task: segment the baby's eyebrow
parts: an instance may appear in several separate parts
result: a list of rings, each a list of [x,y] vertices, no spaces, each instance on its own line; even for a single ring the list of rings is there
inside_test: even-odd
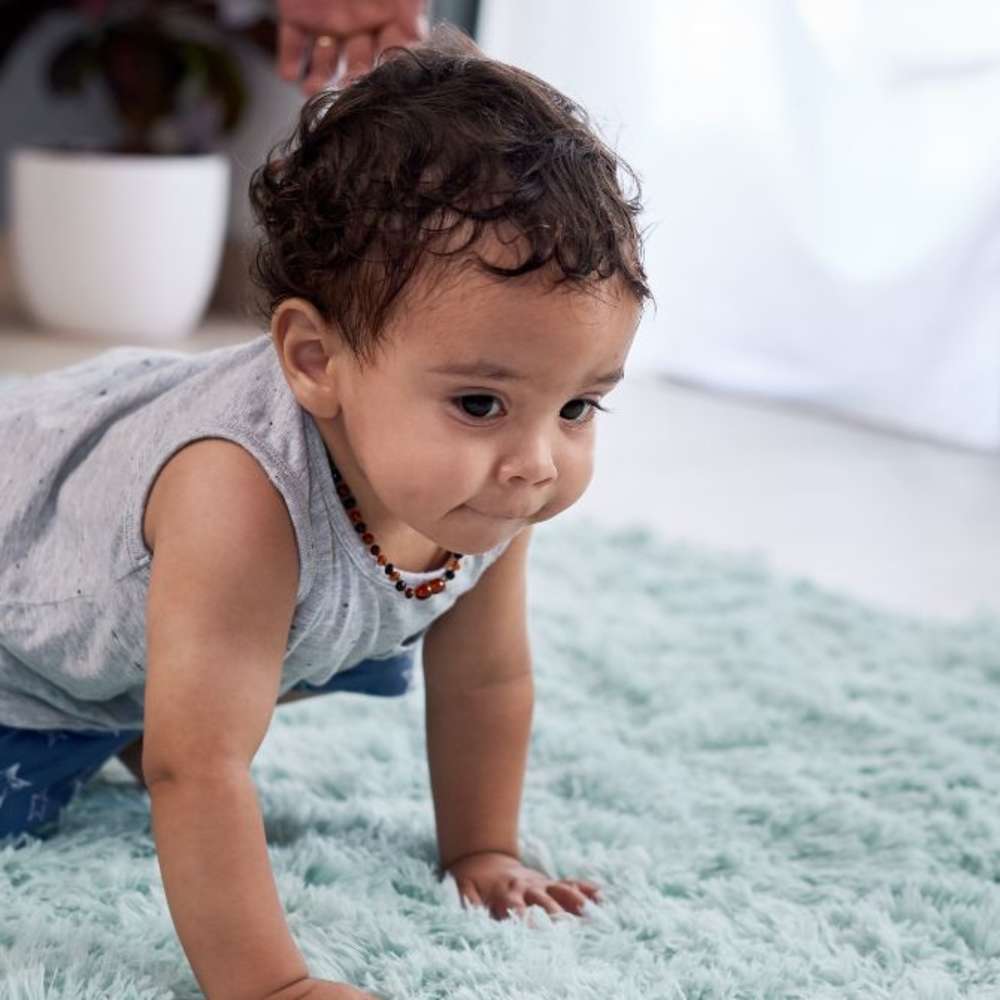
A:
[[[517,372],[502,364],[483,359],[468,363],[457,362],[434,367],[428,370],[433,374],[472,376],[494,380],[523,381],[529,377],[525,374]],[[624,369],[621,367],[603,374],[590,374],[584,380],[585,385],[615,385],[624,378]]]

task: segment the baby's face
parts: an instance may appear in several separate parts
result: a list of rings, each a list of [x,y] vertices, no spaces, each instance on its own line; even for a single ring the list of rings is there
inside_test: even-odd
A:
[[[611,280],[596,295],[547,287],[537,275],[499,280],[470,270],[427,297],[416,297],[400,310],[376,366],[360,368],[346,352],[330,360],[328,370],[335,379],[339,412],[329,419],[313,414],[375,537],[422,538],[448,550],[476,555],[510,538],[528,524],[546,521],[575,503],[591,481],[596,427],[602,416],[591,404],[611,391],[624,366],[640,314],[638,303]]]

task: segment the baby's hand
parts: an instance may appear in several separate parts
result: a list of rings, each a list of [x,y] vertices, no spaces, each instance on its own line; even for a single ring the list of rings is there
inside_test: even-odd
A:
[[[347,984],[309,978],[309,979],[297,982],[275,994],[271,994],[264,1000],[299,1000],[383,1000],[381,998],[351,986]]]
[[[446,870],[455,878],[464,906],[467,899],[471,904],[489,907],[492,918],[504,920],[512,907],[522,917],[529,905],[540,905],[550,914],[559,914],[567,911],[579,916],[588,897],[596,903],[601,899],[599,887],[590,882],[577,879],[555,880],[536,870],[524,866],[514,857],[498,852],[487,851],[466,856],[451,864]]]

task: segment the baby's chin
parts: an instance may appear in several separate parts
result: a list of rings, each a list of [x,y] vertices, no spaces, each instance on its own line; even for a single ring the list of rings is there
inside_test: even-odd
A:
[[[493,517],[463,505],[450,512],[442,530],[434,540],[442,548],[468,555],[479,555],[514,537],[534,519]]]
[[[471,555],[481,554],[514,537],[527,527],[547,520],[555,515],[545,510],[536,511],[529,517],[508,518],[486,514],[465,505],[452,512],[454,520],[464,522],[460,529],[455,523],[455,529],[449,533],[456,544],[449,546],[444,540],[437,543],[449,550]],[[460,539],[464,541],[464,546],[459,543]]]

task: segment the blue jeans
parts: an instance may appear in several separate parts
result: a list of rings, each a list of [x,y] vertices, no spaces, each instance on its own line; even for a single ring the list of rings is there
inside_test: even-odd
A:
[[[45,841],[57,832],[61,812],[107,761],[142,735],[142,728],[100,731],[19,729],[0,724],[0,846],[8,846],[10,837],[16,838],[13,847],[25,846],[28,835]],[[403,695],[410,689],[415,655],[409,651],[398,656],[380,660],[365,660],[354,667],[334,675],[325,685],[317,686],[301,681],[291,691],[328,692],[343,691],[389,697]]]

